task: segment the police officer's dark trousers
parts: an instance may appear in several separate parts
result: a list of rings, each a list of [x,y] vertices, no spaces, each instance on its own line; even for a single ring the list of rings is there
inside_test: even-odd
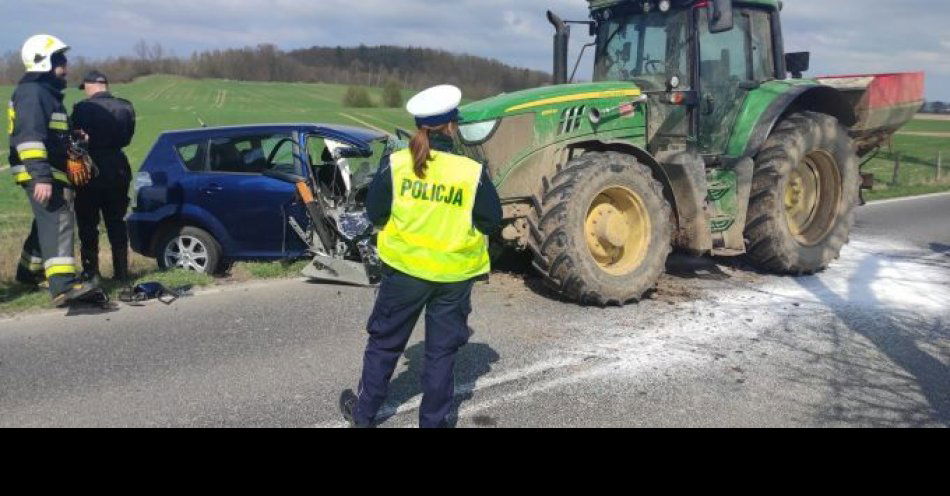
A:
[[[468,316],[471,312],[471,295],[474,281],[455,283],[436,283],[422,280],[397,271],[388,270],[381,285],[375,306],[368,325],[369,339],[364,358],[363,372],[358,394],[359,400],[353,416],[359,425],[371,425],[386,398],[390,380],[422,311],[426,310],[425,363],[422,381],[423,398],[420,410],[420,426],[424,428],[446,427],[454,396],[454,369],[456,354],[469,340]]]
[[[40,280],[45,272],[49,285],[50,292],[54,297],[70,289],[76,278],[75,261],[73,257],[74,219],[72,204],[73,190],[55,181],[52,186],[52,195],[46,203],[39,203],[33,198],[34,188],[31,182],[23,187],[28,196],[34,216],[31,232],[24,245],[23,251],[18,269],[20,273],[18,279],[25,280],[25,276],[31,276],[36,280]],[[42,261],[42,266],[37,262]]]

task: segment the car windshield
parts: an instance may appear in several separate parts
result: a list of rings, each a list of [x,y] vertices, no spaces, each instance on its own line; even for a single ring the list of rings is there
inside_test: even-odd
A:
[[[688,14],[684,9],[669,13],[617,13],[601,23],[597,41],[595,80],[632,81],[647,90],[662,90],[673,76],[678,77],[685,85],[688,81],[688,43],[687,32]]]

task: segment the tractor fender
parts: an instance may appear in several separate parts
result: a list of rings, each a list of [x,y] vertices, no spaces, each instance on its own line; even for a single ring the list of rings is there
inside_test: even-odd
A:
[[[794,112],[805,111],[812,111],[826,114],[835,117],[846,127],[850,127],[857,123],[857,116],[854,109],[843,94],[835,88],[818,84],[810,85],[796,85],[774,99],[761,114],[740,158],[750,158],[755,156],[761,149],[777,124],[786,116]]]

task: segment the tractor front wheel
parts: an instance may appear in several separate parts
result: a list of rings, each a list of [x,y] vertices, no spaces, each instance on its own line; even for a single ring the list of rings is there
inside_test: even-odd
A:
[[[569,162],[549,183],[545,196],[538,230],[539,242],[536,251],[535,267],[545,278],[551,287],[569,299],[585,304],[598,305],[621,305],[640,298],[657,284],[671,249],[672,227],[670,223],[671,207],[663,195],[662,186],[653,176],[650,169],[631,156],[614,152],[589,152]]]

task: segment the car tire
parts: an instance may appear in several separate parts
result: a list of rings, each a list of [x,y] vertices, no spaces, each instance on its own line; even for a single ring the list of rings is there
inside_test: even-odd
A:
[[[160,270],[183,269],[211,275],[219,275],[225,264],[222,263],[222,251],[220,245],[211,234],[199,228],[191,226],[179,226],[166,231],[157,245],[156,254]]]

